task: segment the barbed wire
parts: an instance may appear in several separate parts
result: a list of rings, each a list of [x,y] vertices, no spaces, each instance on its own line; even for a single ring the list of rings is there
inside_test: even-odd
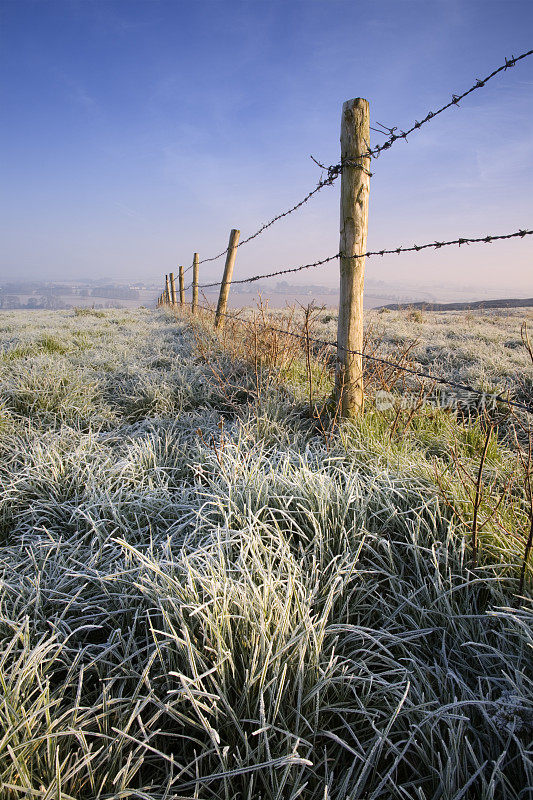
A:
[[[268,330],[326,347],[331,347],[349,354],[360,356],[364,359],[380,363],[428,380],[440,385],[446,385],[459,390],[475,394],[485,399],[488,393],[496,401],[505,403],[514,407],[519,408],[533,415],[533,407],[519,401],[514,401],[500,393],[495,395],[484,390],[477,389],[468,384],[447,379],[422,370],[414,369],[382,357],[375,356],[359,351],[346,348],[336,342],[320,339],[274,327],[269,325]],[[222,312],[221,316],[227,317],[237,322],[245,324],[247,320],[242,320],[234,314]],[[206,306],[198,306],[203,310],[216,315],[216,311]]]
[[[399,254],[405,252],[418,252],[425,249],[432,248],[439,249],[443,247],[454,245],[462,245],[474,243],[489,243],[493,241],[524,237],[533,234],[533,230],[521,230],[513,233],[498,235],[489,235],[482,237],[462,237],[447,241],[438,241],[421,245],[416,245],[371,251],[351,256],[352,259],[393,254]],[[293,267],[281,269],[270,273],[262,274],[247,278],[231,281],[232,285],[254,282],[259,280],[296,272],[325,264],[341,257],[340,252],[336,254],[314,262]],[[198,288],[205,289],[220,286],[222,281],[198,285]]]
[[[429,112],[420,122],[416,120],[409,129],[395,133],[398,129],[397,127],[392,128],[382,125],[382,127],[389,131],[390,135],[386,141],[372,149],[368,149],[364,156],[378,157],[382,152],[390,148],[397,140],[402,139],[406,140],[408,135],[419,129],[425,124],[439,115],[452,106],[458,106],[459,102],[476,90],[485,86],[485,84],[501,72],[513,67],[517,62],[529,56],[533,55],[533,49],[523,53],[517,57],[512,56],[510,59],[505,58],[505,63],[496,69],[484,78],[476,80],[475,84],[467,90],[459,95],[452,94],[452,99],[437,110]],[[342,163],[326,167],[318,165],[328,170],[339,171],[342,169]]]
[[[338,176],[332,172],[328,177],[320,180],[316,187],[312,190],[300,201],[286,211],[278,214],[269,221],[261,226],[257,231],[238,243],[236,247],[239,247],[256,238],[268,228],[284,217],[288,216],[306,203],[317,193],[323,188],[328,185],[332,185]],[[215,256],[201,260],[198,264],[201,264],[214,261],[227,254],[229,248],[227,248]]]
[[[496,69],[484,78],[476,79],[476,83],[460,95],[453,94],[451,100],[435,111],[430,111],[420,122],[416,120],[409,129],[396,133],[397,127],[389,127],[376,123],[390,133],[389,138],[381,144],[369,149],[358,158],[376,158],[384,151],[389,149],[399,139],[407,140],[407,136],[417,130],[452,106],[458,106],[460,101],[476,90],[483,87],[489,81],[501,72],[513,67],[516,63],[525,58],[533,55],[533,49],[516,57],[506,58],[505,63]],[[312,160],[322,169],[326,171],[327,175],[319,181],[316,187],[305,195],[303,199],[284,212],[275,215],[272,219],[260,226],[257,231],[238,243],[237,247],[244,245],[257,237],[279,220],[291,214],[305,204],[324,187],[334,183],[342,172],[342,168],[346,165],[363,169],[367,172],[363,164],[353,160],[344,160],[337,164],[326,166],[311,156]],[[215,261],[228,253],[228,247],[214,256],[200,260],[199,264]],[[189,271],[193,267],[191,265],[185,272]]]

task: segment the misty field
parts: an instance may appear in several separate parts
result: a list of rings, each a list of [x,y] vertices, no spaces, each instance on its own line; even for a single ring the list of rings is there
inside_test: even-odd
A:
[[[3,798],[54,800],[178,800],[527,800],[533,790],[533,559],[524,558],[531,519],[528,414],[497,407],[439,404],[416,381],[406,382],[393,370],[368,364],[368,407],[359,421],[340,424],[330,403],[331,359],[269,331],[267,321],[302,331],[301,319],[284,312],[249,314],[241,337],[231,323],[217,339],[207,318],[196,322],[161,311],[6,312],[1,315],[0,497],[0,777]],[[368,318],[367,350],[471,384],[489,393],[504,392],[532,404],[533,365],[520,331],[531,310],[487,313],[372,312]],[[335,339],[335,314],[324,310],[312,314],[311,333],[316,338]],[[390,409],[377,409],[374,396],[384,389],[396,398]],[[400,405],[406,393],[417,398],[416,407]],[[472,560],[473,517],[479,549]]]

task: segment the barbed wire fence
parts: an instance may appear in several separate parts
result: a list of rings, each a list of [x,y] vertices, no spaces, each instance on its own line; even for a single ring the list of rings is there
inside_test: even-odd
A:
[[[253,233],[233,246],[229,246],[214,256],[199,260],[197,253],[193,262],[182,274],[186,274],[195,267],[195,278],[184,290],[193,289],[193,303],[199,289],[208,289],[218,287],[225,291],[226,299],[229,287],[223,280],[200,284],[197,278],[199,265],[215,261],[224,256],[235,259],[235,250],[258,237],[277,222],[298,210],[327,186],[331,186],[338,178],[351,169],[369,178],[371,173],[365,164],[372,158],[377,158],[400,140],[407,141],[408,136],[453,106],[457,107],[461,101],[475,91],[482,88],[497,75],[516,65],[519,61],[533,55],[533,49],[516,57],[506,58],[504,63],[485,77],[477,80],[470,88],[458,95],[453,94],[451,100],[434,111],[429,111],[421,121],[416,120],[406,131],[376,123],[382,128],[379,132],[388,134],[388,138],[373,148],[369,148],[367,138],[363,139],[363,146],[355,157],[341,158],[340,162],[326,166],[311,155],[312,159],[325,173],[316,186],[298,202],[285,211],[279,213],[262,225]],[[270,272],[230,281],[231,284],[246,284],[322,266],[335,260],[347,260],[357,264],[362,258],[414,252],[451,246],[459,246],[520,238],[533,234],[532,229],[520,229],[512,233],[487,235],[483,237],[460,237],[450,240],[347,254],[339,252],[325,258],[297,266],[278,268]],[[358,349],[347,348],[339,342],[329,342],[278,329],[272,327],[273,331],[313,342],[322,346],[337,348],[337,353],[380,362],[439,384],[478,395],[484,395],[482,391],[466,384],[452,381],[421,370],[416,370],[401,364],[367,354]],[[533,414],[533,406],[498,395],[497,399]],[[217,310],[217,323],[227,317],[226,308],[219,303]],[[167,290],[158,298],[158,305],[172,304]]]
[[[359,351],[342,348],[350,354],[361,356],[363,359],[389,366],[415,376],[431,381],[435,384],[443,385],[472,394],[486,400],[488,394],[495,403],[500,402],[527,412],[533,415],[533,406],[513,400],[507,394],[490,392],[476,388],[463,382],[454,381],[427,371],[407,366],[397,361]],[[337,349],[339,346],[337,342],[297,333],[289,330],[276,327],[269,322],[267,330],[326,348]],[[224,316],[234,322],[245,324],[246,321],[242,319],[235,313],[224,312]],[[197,306],[201,311],[212,314],[216,313],[214,309],[208,306]]]
[[[475,91],[483,87],[493,78],[500,73],[512,67],[521,60],[533,54],[533,49],[516,57],[506,58],[505,63],[496,69],[484,78],[478,79],[469,89],[458,95],[452,94],[452,99],[435,111],[429,111],[421,121],[416,121],[405,131],[401,130],[397,133],[398,128],[385,126],[377,123],[389,133],[389,139],[373,148],[369,148],[360,158],[377,158],[383,152],[391,148],[396,141],[403,140],[407,141],[407,136],[418,130],[425,124],[453,106],[457,107],[460,101]],[[263,224],[252,234],[241,241],[236,247],[240,247],[256,238],[277,222],[301,208],[324,187],[332,185],[340,175],[343,167],[347,162],[326,166],[311,156],[314,163],[327,173],[326,177],[320,179],[317,185],[298,202],[285,211],[277,214],[267,222]],[[199,264],[215,261],[227,254],[227,248],[217,254],[200,260]],[[191,271],[192,263],[184,272]],[[355,164],[362,169],[362,164]]]

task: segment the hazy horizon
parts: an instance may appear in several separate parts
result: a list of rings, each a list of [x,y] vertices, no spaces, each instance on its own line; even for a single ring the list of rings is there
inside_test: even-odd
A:
[[[162,278],[133,281],[91,278],[67,279],[51,281],[5,279],[0,274],[0,311],[50,309],[48,310],[73,309],[86,306],[98,308],[135,308],[155,305],[163,287]],[[501,288],[446,284],[415,284],[381,281],[370,278],[365,282],[364,305],[366,310],[392,304],[407,306],[421,302],[431,304],[463,303],[524,300],[526,306],[532,299],[532,291],[514,292],[512,297]],[[230,293],[229,306],[233,308],[253,307],[266,301],[273,308],[297,305],[305,306],[311,303],[331,309],[338,307],[338,286],[327,287],[316,283],[299,284],[285,280],[270,280],[235,285]],[[215,307],[218,299],[218,288],[202,290],[203,302]],[[186,302],[190,302],[191,296],[188,290],[185,295]]]
[[[297,0],[197,2],[81,2],[20,0],[5,4],[1,13],[3,129],[0,133],[4,167],[3,240],[0,280],[75,280],[88,276],[110,280],[150,281],[190,262],[194,250],[203,258],[224,249],[230,228],[240,227],[243,237],[275,214],[295,204],[322,176],[309,154],[328,164],[338,161],[340,112],[343,100],[360,95],[370,100],[371,122],[406,128],[504,62],[531,47],[533,4],[524,1],[450,0],[386,2],[370,6],[338,0]],[[507,233],[532,226],[533,106],[533,56],[505,72],[372,162],[368,248],[375,249],[451,238]],[[532,243],[527,239],[366,260],[366,279],[395,285],[473,287],[510,297],[533,293]],[[338,182],[237,252],[235,278],[313,261],[338,251]],[[338,264],[334,262],[294,277],[290,282],[335,287],[338,282]],[[202,279],[216,281],[223,267],[222,261],[202,265]],[[372,132],[372,145],[384,138]]]

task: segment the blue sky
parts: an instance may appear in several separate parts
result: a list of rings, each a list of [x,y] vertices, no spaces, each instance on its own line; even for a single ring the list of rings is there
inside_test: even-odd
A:
[[[153,278],[190,261],[195,250],[204,258],[225,248],[230,228],[241,228],[243,238],[278,211],[290,206],[315,185],[321,174],[308,155],[330,164],[338,161],[340,112],[344,100],[361,95],[369,100],[372,121],[405,128],[505,61],[533,46],[533,3],[529,0],[284,0],[127,0],[4,0],[1,13],[1,67],[3,120],[0,133],[4,182],[1,225],[4,244],[0,272],[2,276]],[[368,246],[378,248],[463,236],[507,233],[533,224],[533,56],[512,68],[373,162]],[[485,285],[533,293],[532,243],[528,240],[368,260],[367,277],[385,281]],[[322,258],[338,250],[338,183],[239,252],[235,277]],[[334,264],[302,274],[300,281],[335,285],[339,268]],[[203,267],[203,278],[218,278],[222,261]]]

